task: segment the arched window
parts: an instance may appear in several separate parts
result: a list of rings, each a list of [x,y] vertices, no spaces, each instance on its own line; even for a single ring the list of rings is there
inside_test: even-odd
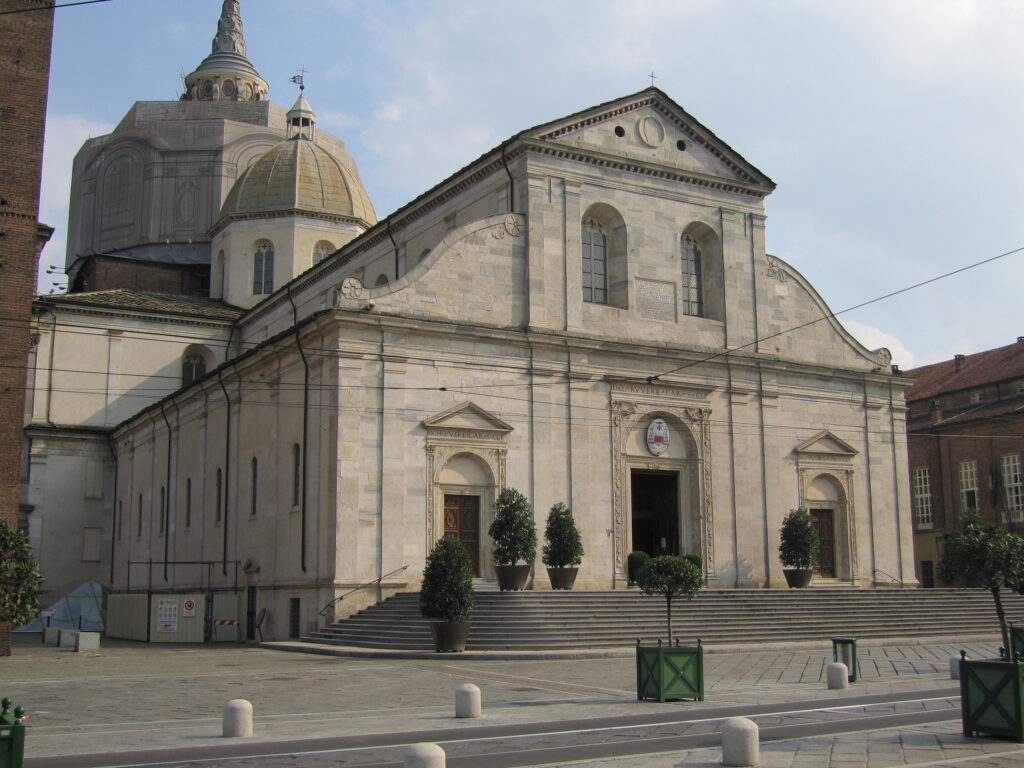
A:
[[[250,516],[256,516],[257,512],[258,490],[258,461],[256,457],[251,458],[251,488],[250,511]]]
[[[700,317],[704,316],[703,284],[702,277],[702,258],[700,246],[697,240],[689,235],[682,235],[682,308],[683,314]]]
[[[111,161],[104,174],[103,189],[102,228],[108,230],[130,226],[136,221],[135,213],[139,200],[139,176],[135,159],[129,155],[123,155]]]
[[[274,248],[272,242],[265,240],[261,240],[254,245],[253,268],[253,295],[265,295],[273,292],[274,270]]]
[[[327,241],[320,241],[315,244],[313,255],[313,263],[316,264],[323,260],[336,250],[333,244]]]
[[[293,475],[292,498],[292,505],[297,507],[300,503],[301,485],[301,449],[298,443],[293,445]]]
[[[583,222],[582,231],[582,274],[583,296],[584,301],[602,304],[608,304],[607,238],[604,229],[600,223],[593,219],[588,219]]]
[[[184,356],[182,364],[182,371],[181,378],[183,387],[187,387],[204,376],[206,372],[206,362],[203,356],[198,352],[190,352]]]
[[[374,288],[383,287],[387,287],[390,283],[386,274],[379,275],[374,284]]]

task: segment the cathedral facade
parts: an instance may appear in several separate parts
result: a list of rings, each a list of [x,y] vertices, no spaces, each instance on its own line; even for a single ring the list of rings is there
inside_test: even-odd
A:
[[[823,543],[818,583],[870,586],[914,583],[902,392],[908,383],[893,373],[887,350],[868,351],[832,316],[824,301],[795,269],[764,251],[764,200],[774,183],[656,87],[518,133],[378,223],[351,158],[316,130],[315,114],[303,97],[285,116],[277,138],[196,167],[196,200],[220,197],[218,212],[206,214],[209,296],[168,296],[119,288],[43,301],[52,334],[44,343],[58,344],[71,312],[88,314],[97,331],[86,344],[118,349],[120,386],[95,397],[92,499],[102,579],[116,590],[246,589],[246,611],[266,608],[274,619],[265,635],[300,635],[335,613],[321,612],[337,596],[375,580],[343,603],[346,614],[395,590],[415,588],[431,544],[444,534],[459,537],[471,554],[479,585],[495,580],[487,532],[496,493],[514,486],[531,499],[540,531],[549,508],[559,501],[571,507],[586,549],[577,589],[625,588],[629,552],[701,554],[709,587],[777,587],[786,583],[776,554],[782,516],[797,506],[810,509]],[[190,75],[186,96],[210,108],[227,92],[266,95],[257,82]],[[174,222],[181,186],[149,179],[156,190],[178,189],[140,220]],[[226,2],[217,38],[236,30],[237,2]],[[81,204],[94,222],[104,220],[106,202]],[[531,589],[551,588],[539,562]],[[159,239],[136,248],[159,262]],[[116,374],[92,356],[97,378]],[[29,430],[57,429],[56,422],[29,424]]]

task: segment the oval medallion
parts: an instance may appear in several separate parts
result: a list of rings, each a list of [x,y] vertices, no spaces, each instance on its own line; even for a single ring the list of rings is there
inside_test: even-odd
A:
[[[647,432],[647,446],[652,455],[659,456],[663,454],[668,450],[670,438],[670,431],[667,423],[664,419],[658,418],[652,421],[649,426]]]

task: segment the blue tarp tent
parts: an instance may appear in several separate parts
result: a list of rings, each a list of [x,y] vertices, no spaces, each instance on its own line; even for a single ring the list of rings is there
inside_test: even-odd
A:
[[[41,632],[44,626],[58,627],[64,629],[79,629],[87,631],[104,631],[102,608],[103,595],[100,584],[90,581],[82,584],[66,596],[62,597],[48,609],[49,618],[39,617],[13,631],[20,632]]]

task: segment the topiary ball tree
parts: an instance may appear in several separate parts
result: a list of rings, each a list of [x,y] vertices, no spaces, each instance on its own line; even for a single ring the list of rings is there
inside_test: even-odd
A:
[[[493,554],[496,565],[514,565],[520,560],[530,564],[535,559],[537,542],[535,525],[530,504],[524,495],[514,488],[505,488],[499,495],[494,506],[495,516],[487,532],[493,541]]]
[[[811,569],[816,565],[819,546],[818,534],[806,509],[801,508],[789,511],[784,519],[781,530],[779,552],[780,561],[784,567],[802,569]]]
[[[474,595],[472,586],[473,572],[471,559],[464,545],[451,536],[445,536],[436,543],[427,558],[419,598],[420,612],[423,617],[449,622],[467,621],[474,607]]]
[[[542,561],[547,567],[560,568],[578,566],[581,562],[584,551],[579,530],[570,511],[563,503],[559,502],[551,507],[546,523],[545,532],[545,544],[542,551]]]
[[[942,540],[942,554],[939,564],[939,576],[942,582],[952,586],[988,588],[994,601],[1004,648],[1009,655],[1011,648],[1005,613],[1001,599],[1001,589],[1006,587],[1018,592],[1024,592],[1024,539],[1000,526],[983,522],[977,511],[969,511],[961,517],[958,532],[945,535]]]
[[[25,624],[38,614],[38,602],[43,580],[32,552],[27,535],[5,519],[0,519],[0,623],[9,623],[16,627]],[[10,646],[3,643],[0,647],[0,655],[10,655]]]
[[[641,571],[638,577],[638,583],[644,594],[651,596],[662,595],[666,602],[666,611],[668,642],[672,645],[672,601],[677,598],[692,600],[703,586],[703,575],[700,568],[691,560],[677,556],[666,555],[652,558]]]

